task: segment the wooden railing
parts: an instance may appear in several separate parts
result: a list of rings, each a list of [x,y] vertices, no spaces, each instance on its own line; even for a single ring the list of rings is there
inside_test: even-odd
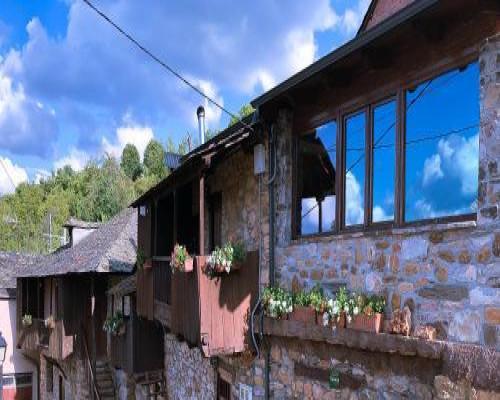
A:
[[[25,326],[21,325],[18,336],[18,345],[22,350],[30,352],[36,352],[49,347],[50,330],[46,327],[44,320],[38,319],[33,319],[31,326]]]
[[[170,257],[153,257],[153,282],[154,300],[157,301],[168,304],[171,304],[171,282],[172,274],[170,264]]]
[[[87,336],[84,328],[82,324],[81,328],[83,345],[84,349],[86,366],[87,370],[87,375],[89,379],[88,385],[95,394],[97,400],[102,400],[98,390],[96,381],[96,377],[94,369],[94,365],[92,363],[89,353],[88,345],[87,340]]]

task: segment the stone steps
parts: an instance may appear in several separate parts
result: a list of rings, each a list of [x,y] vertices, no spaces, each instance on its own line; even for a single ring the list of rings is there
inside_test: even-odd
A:
[[[111,369],[108,364],[104,361],[96,361],[96,383],[99,394],[102,400],[116,400],[116,393]]]

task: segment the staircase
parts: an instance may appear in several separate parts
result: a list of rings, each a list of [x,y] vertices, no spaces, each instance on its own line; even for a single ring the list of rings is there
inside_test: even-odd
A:
[[[96,363],[96,381],[97,389],[99,393],[101,400],[115,400],[116,398],[114,379],[112,371],[107,362],[98,360]]]

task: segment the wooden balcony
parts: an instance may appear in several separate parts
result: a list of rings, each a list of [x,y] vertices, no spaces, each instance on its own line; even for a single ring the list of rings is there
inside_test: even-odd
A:
[[[24,326],[20,324],[20,329],[18,329],[18,348],[25,352],[29,354],[38,353],[45,349],[49,349],[50,334],[50,330],[46,328],[43,320],[39,319],[33,319],[31,326]]]
[[[250,252],[240,270],[211,280],[206,274],[202,273],[207,257],[196,257],[194,271],[190,273],[176,273],[165,278],[165,266],[160,264],[156,265],[152,274],[155,280],[153,284],[155,291],[153,302],[154,316],[174,333],[192,345],[200,346],[207,357],[222,354],[231,354],[244,351],[249,346],[249,317],[252,307],[256,302],[258,290],[258,252]]]
[[[123,369],[127,374],[131,375],[144,373],[148,371],[153,371],[163,369],[163,333],[161,328],[155,322],[137,318],[134,314],[126,320],[126,325],[125,334],[121,336],[116,336],[112,335],[110,339],[110,356],[111,362],[114,367]]]

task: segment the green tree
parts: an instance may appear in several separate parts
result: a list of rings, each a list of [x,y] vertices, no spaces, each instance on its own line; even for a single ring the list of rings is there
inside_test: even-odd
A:
[[[251,114],[256,110],[249,104],[244,104],[240,109],[237,115],[238,115],[239,118],[231,117],[228,127],[230,127],[239,121],[239,120],[244,118]]]
[[[153,139],[148,143],[144,153],[144,165],[146,168],[146,173],[157,177],[161,179],[167,176],[168,172],[167,168],[165,164],[165,151],[161,143]]]
[[[123,150],[121,158],[121,168],[128,177],[134,181],[141,175],[142,171],[142,167],[139,153],[136,147],[132,144],[127,144]]]

